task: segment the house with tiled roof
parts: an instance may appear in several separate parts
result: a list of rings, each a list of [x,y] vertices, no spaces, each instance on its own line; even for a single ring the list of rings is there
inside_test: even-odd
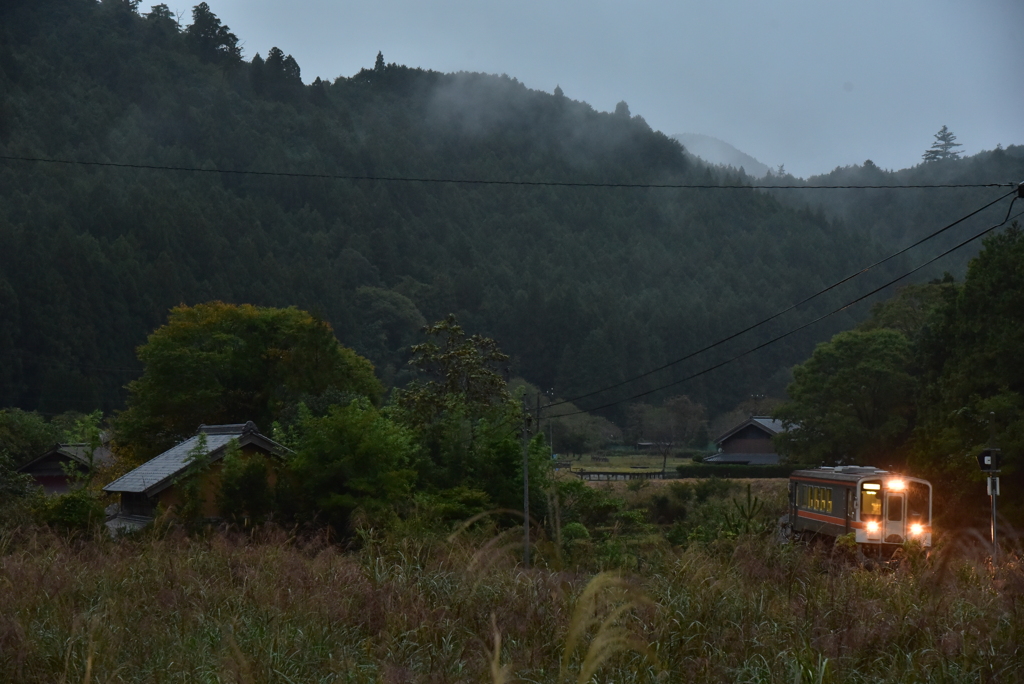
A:
[[[783,431],[782,421],[764,416],[751,416],[750,418],[728,430],[714,440],[719,452],[705,459],[704,463],[763,465],[774,465],[780,462],[771,437]]]
[[[158,506],[168,510],[184,504],[184,493],[180,485],[189,477],[200,477],[198,490],[200,515],[206,518],[220,518],[224,514],[217,506],[222,460],[234,442],[244,457],[251,457],[256,454],[277,458],[283,457],[288,450],[260,433],[252,421],[242,424],[201,426],[195,435],[171,448],[103,487],[106,492],[120,495],[119,522],[113,527],[134,526],[130,523],[143,523],[153,518]]]
[[[76,478],[84,479],[94,472],[97,467],[108,463],[113,459],[109,444],[105,441],[97,446],[84,443],[56,444],[43,454],[20,466],[17,471],[30,475],[37,486],[41,486],[46,494],[60,494],[68,492],[74,485]]]

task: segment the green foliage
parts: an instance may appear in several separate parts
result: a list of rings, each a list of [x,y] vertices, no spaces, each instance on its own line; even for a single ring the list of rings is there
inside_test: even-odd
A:
[[[773,528],[773,522],[770,517],[765,515],[765,505],[758,497],[752,495],[751,485],[747,484],[745,500],[732,499],[734,511],[727,511],[725,518],[725,529],[736,535],[764,534],[770,532]]]
[[[6,449],[0,449],[0,500],[7,501],[16,498],[24,497],[30,490],[33,481],[29,475],[17,472],[16,462]]]
[[[609,523],[614,515],[625,508],[625,501],[613,495],[604,489],[589,487],[580,479],[558,481],[555,486],[556,494],[559,498],[559,507],[564,525],[577,521],[590,529]]]
[[[580,522],[576,521],[568,523],[561,528],[561,534],[563,541],[570,543],[579,539],[590,539],[589,529]]]
[[[666,488],[667,492],[663,491],[651,496],[649,504],[650,516],[656,522],[663,525],[673,523],[685,519],[687,512],[687,504],[694,496],[694,489],[691,485],[678,482],[670,482]]]
[[[38,498],[36,504],[36,510],[39,520],[53,528],[62,532],[91,532],[105,520],[104,507],[96,491],[83,487],[74,489],[66,493]]]
[[[132,448],[136,461],[144,461],[194,433],[200,424],[224,424],[251,421],[266,427],[307,395],[319,396],[331,390],[352,392],[378,402],[383,390],[369,362],[338,343],[329,324],[296,308],[279,309],[212,302],[191,307],[179,306],[171,310],[167,323],[152,333],[137,354],[146,367],[141,378],[130,383],[128,408],[115,419],[117,441]]]
[[[181,501],[175,513],[175,517],[186,525],[192,527],[198,525],[203,519],[203,506],[202,475],[209,470],[207,438],[205,433],[199,433],[196,443],[190,450],[186,456],[187,468],[176,478],[175,482]]]
[[[217,499],[218,509],[225,518],[236,521],[246,521],[258,525],[273,511],[273,492],[268,479],[271,472],[270,463],[262,453],[243,454],[235,439],[228,446],[221,462],[220,483]]]
[[[431,528],[450,528],[451,524],[463,522],[486,511],[492,510],[494,506],[486,492],[463,486],[432,492],[417,492],[412,496],[413,508],[408,516]]]
[[[694,498],[697,503],[702,503],[712,498],[721,498],[726,496],[736,487],[733,481],[712,476],[701,479],[693,484]]]
[[[232,33],[227,26],[222,24],[217,16],[213,14],[207,2],[201,2],[192,9],[193,23],[186,28],[184,33],[190,44],[195,51],[204,61],[229,64],[239,61],[241,57],[241,49],[238,45],[238,38]]]
[[[507,403],[511,400],[505,381],[496,368],[510,358],[501,352],[494,340],[478,335],[467,336],[452,313],[444,319],[423,329],[429,341],[412,346],[413,359],[409,362],[430,379],[415,382],[401,396],[400,403],[404,405],[422,422],[434,421],[451,403],[457,403],[470,409],[472,417],[486,414],[490,408]]]
[[[37,413],[23,411],[16,408],[0,410],[0,452],[5,452],[16,467],[42,454],[48,449],[60,441],[61,431],[56,425],[49,423]]]
[[[393,421],[364,399],[355,401],[346,406],[336,406],[324,417],[307,416],[301,424],[297,453],[291,464],[294,480],[294,494],[300,514],[321,519],[340,531],[346,530],[353,512],[358,508],[370,516],[384,514],[408,500],[415,474],[410,468],[417,452],[413,431]]]
[[[873,306],[871,316],[857,327],[861,330],[868,331],[882,328],[891,329],[901,333],[915,345],[936,321],[940,310],[950,297],[955,295],[956,286],[952,277],[947,273],[942,279],[925,284],[904,286],[892,297]]]
[[[424,450],[416,465],[421,485],[432,488],[449,489],[460,485],[485,491],[498,506],[504,508],[522,508],[522,453],[518,435],[522,415],[497,368],[509,358],[498,349],[494,340],[478,335],[467,336],[453,315],[424,329],[429,341],[411,347],[412,363],[422,376],[395,395],[399,419],[414,431]],[[537,477],[537,492],[543,492],[545,470],[551,466],[542,438],[530,447],[531,477]]]
[[[980,499],[985,490],[972,482],[977,476],[976,453],[992,439],[1003,450],[1003,499],[1000,512],[1019,520],[1024,508],[1024,498],[1020,494],[1024,479],[1024,367],[1020,360],[1020,351],[1024,346],[1024,233],[1015,222],[1009,229],[986,238],[979,256],[972,261],[962,287],[949,293],[941,310],[941,318],[921,340],[920,353],[924,390],[920,399],[922,423],[915,435],[915,464],[944,481],[940,494],[949,504],[983,512],[984,503],[968,504],[971,496]]]
[[[848,331],[835,336],[830,342],[818,345],[810,359],[793,370],[793,381],[787,390],[791,400],[776,410],[775,416],[783,420],[788,430],[774,438],[779,451],[793,460],[826,464],[857,463],[886,466],[893,463],[894,451],[909,435],[914,415],[915,381],[909,370],[912,351],[908,338],[893,329],[879,329],[870,331]]]

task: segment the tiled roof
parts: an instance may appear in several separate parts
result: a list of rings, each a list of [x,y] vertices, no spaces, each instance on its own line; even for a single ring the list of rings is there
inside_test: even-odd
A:
[[[780,433],[784,430],[782,421],[768,417],[752,417],[751,421],[758,424],[776,434]]]
[[[761,416],[759,417],[751,417],[743,422],[730,429],[714,440],[715,443],[720,443],[749,425],[754,425],[774,435],[784,431],[784,429],[782,421],[768,417]]]
[[[239,440],[240,445],[252,441],[258,441],[277,449],[282,448],[260,434],[254,424],[250,423],[215,426],[201,426],[198,434],[162,453],[104,487],[104,491],[155,494],[173,483],[174,479],[186,470],[194,457],[193,450],[197,449],[200,439],[200,435],[205,434],[206,442],[204,456],[215,456],[233,440]]]

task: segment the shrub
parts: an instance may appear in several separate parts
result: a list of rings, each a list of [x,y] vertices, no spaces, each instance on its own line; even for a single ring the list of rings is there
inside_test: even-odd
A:
[[[105,520],[104,508],[97,494],[89,489],[82,488],[63,494],[40,498],[37,505],[37,515],[42,522],[59,531],[66,532],[89,532]]]
[[[571,542],[578,539],[590,539],[590,533],[586,526],[579,522],[572,522],[562,526],[561,535],[564,542]]]
[[[731,480],[721,479],[715,477],[703,479],[693,485],[694,497],[698,503],[703,503],[711,498],[722,498],[729,495],[735,485]]]

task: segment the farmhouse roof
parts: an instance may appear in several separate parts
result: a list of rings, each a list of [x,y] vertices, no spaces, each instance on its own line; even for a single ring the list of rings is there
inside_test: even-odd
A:
[[[18,468],[18,472],[28,472],[42,462],[54,456],[60,456],[75,462],[86,468],[90,466],[90,451],[92,451],[92,459],[93,465],[101,465],[110,461],[113,457],[108,443],[104,442],[93,451],[89,444],[81,443],[56,444],[41,455],[25,463]]]
[[[753,425],[765,431],[769,436],[773,436],[784,431],[783,422],[780,420],[764,416],[755,416],[749,418],[743,422],[724,433],[713,441],[717,444],[719,444],[746,427]]]
[[[151,496],[172,485],[192,464],[197,455],[201,455],[209,463],[223,457],[230,442],[237,439],[239,446],[253,445],[267,453],[280,454],[288,450],[261,434],[255,424],[250,421],[243,424],[218,425],[214,426],[202,425],[194,436],[180,443],[105,486],[104,491],[115,492],[144,493]],[[200,440],[205,435],[205,448],[200,452]]]

